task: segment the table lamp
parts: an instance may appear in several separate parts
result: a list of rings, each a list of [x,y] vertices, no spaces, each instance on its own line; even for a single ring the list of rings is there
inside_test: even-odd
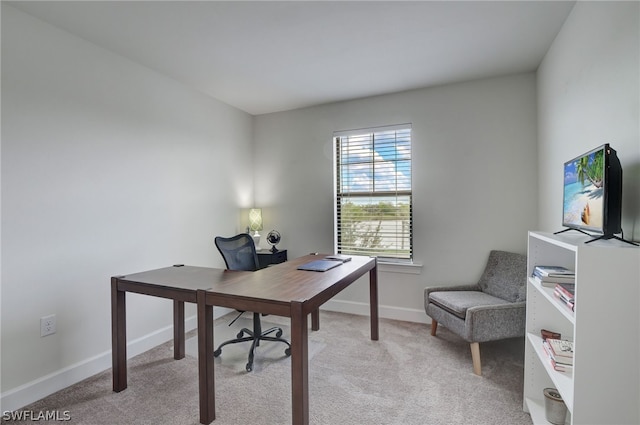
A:
[[[254,208],[249,210],[249,227],[251,231],[254,231],[254,234],[252,235],[256,248],[259,248],[260,236],[259,231],[263,229],[262,213],[260,208]]]

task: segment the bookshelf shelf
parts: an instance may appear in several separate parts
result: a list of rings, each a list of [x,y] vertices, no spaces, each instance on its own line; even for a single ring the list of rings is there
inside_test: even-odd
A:
[[[569,373],[555,371],[549,362],[542,346],[542,338],[529,333],[527,337],[536,354],[540,360],[553,384],[552,387],[556,388],[563,396],[564,401],[568,408],[573,406],[573,402],[572,398],[573,374]],[[543,404],[542,395],[541,393],[539,403]]]
[[[572,234],[555,235],[548,233],[530,232],[528,238],[528,275],[536,265],[559,265],[575,271],[575,312],[570,310],[553,295],[553,289],[542,285],[532,278],[527,281],[527,335],[525,347],[525,376],[523,409],[530,413],[534,424],[548,424],[545,418],[543,388],[557,388],[568,408],[567,424],[596,423],[640,423],[640,351],[640,316],[638,305],[640,298],[640,249],[614,240],[603,240],[587,244],[588,236]],[[544,351],[540,334],[542,329],[561,333],[562,338],[574,341],[574,362],[573,373],[560,372],[553,369]],[[612,346],[604,341],[615,337],[616,353],[614,361],[610,361]]]
[[[544,287],[542,286],[532,278],[529,278],[530,284],[537,288],[536,289],[542,293],[544,297],[548,299],[552,303],[557,304],[557,308],[566,319],[575,324],[575,315],[573,311],[572,311],[558,300],[553,294],[553,289],[548,287]]]

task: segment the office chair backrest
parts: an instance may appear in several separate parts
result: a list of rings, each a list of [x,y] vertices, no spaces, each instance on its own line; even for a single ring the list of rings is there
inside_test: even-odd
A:
[[[224,259],[227,269],[232,270],[254,271],[259,269],[259,263],[253,239],[249,234],[244,233],[228,238],[217,236],[214,240],[217,247]]]

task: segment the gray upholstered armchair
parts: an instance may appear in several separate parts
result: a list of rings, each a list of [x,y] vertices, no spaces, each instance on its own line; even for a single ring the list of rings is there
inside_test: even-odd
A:
[[[473,285],[427,287],[424,292],[425,308],[426,314],[432,318],[431,335],[435,336],[438,324],[439,323],[470,343],[474,373],[481,376],[481,367],[479,343],[507,338],[524,336],[525,330],[526,280],[527,260],[525,255],[493,250],[490,254],[483,274],[478,283]]]

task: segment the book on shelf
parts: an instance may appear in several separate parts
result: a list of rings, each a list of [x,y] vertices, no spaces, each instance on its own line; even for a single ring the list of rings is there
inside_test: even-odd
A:
[[[575,272],[564,267],[560,266],[556,266],[536,265],[534,267],[533,274],[542,277],[575,277]]]
[[[556,288],[554,288],[553,293],[556,298],[557,299],[573,311],[575,311],[575,300],[567,298],[565,295]]]
[[[552,287],[556,283],[575,283],[575,272],[560,266],[535,266],[532,275],[538,282],[544,286]]]
[[[555,339],[550,338],[545,341],[549,346],[553,355],[554,359],[558,362],[565,364],[573,364],[574,350],[574,345],[572,341],[567,340]]]
[[[572,372],[573,368],[573,366],[571,365],[567,365],[558,363],[551,358],[549,358],[549,360],[552,366],[556,371],[563,372]]]
[[[573,370],[573,366],[572,357],[570,363],[564,358],[559,357],[554,355],[553,350],[550,345],[548,339],[543,341],[543,348],[551,365],[556,371],[565,372],[570,372]]]
[[[545,287],[549,287],[553,288],[558,283],[562,283],[573,284],[575,283],[575,279],[571,278],[543,278],[534,275],[532,278],[540,285]]]
[[[575,284],[565,284],[559,283],[554,286],[554,289],[559,291],[563,296],[563,298],[568,300],[570,301],[574,301],[575,295]]]
[[[575,305],[575,300],[572,298],[568,297],[563,293],[559,291],[556,289],[554,289],[554,294],[555,296],[566,304],[570,306]]]

